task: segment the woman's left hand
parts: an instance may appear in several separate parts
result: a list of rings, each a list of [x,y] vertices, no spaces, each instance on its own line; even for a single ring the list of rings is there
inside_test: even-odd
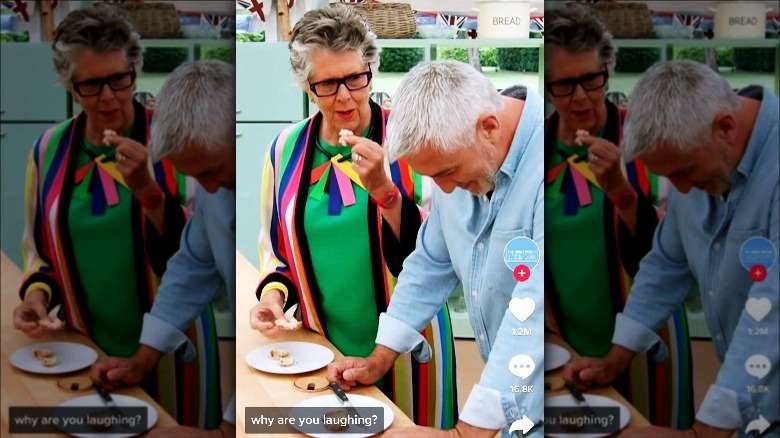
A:
[[[116,147],[116,163],[118,171],[123,175],[124,179],[132,193],[139,199],[143,199],[148,192],[156,186],[156,182],[152,175],[152,165],[148,149],[143,145],[130,138],[114,134],[109,134],[104,138],[109,144]]]
[[[625,164],[623,158],[622,153],[619,147],[605,139],[589,135],[580,137],[583,144],[588,147],[588,167],[594,174],[602,189],[610,200],[617,197],[627,189],[631,187],[626,176]]]
[[[352,147],[352,168],[355,170],[370,196],[376,199],[381,199],[388,191],[392,190],[393,183],[389,176],[389,165],[386,161],[385,154],[383,148],[372,140],[353,135],[344,137],[345,142]]]

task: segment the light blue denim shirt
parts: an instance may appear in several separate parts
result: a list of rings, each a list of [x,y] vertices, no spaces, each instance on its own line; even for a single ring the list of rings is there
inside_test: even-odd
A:
[[[527,281],[519,283],[503,260],[505,245],[513,238],[523,236],[533,239],[541,249],[544,245],[543,188],[543,102],[538,94],[529,90],[524,110],[508,153],[495,177],[495,188],[491,198],[477,196],[459,188],[450,194],[444,194],[438,187],[434,188],[432,210],[419,231],[415,251],[406,259],[387,311],[380,316],[377,343],[403,353],[411,351],[419,358],[426,359],[430,356],[430,347],[419,332],[429,322],[451,293],[459,281],[463,284],[470,323],[473,329],[479,351],[486,365],[478,383],[473,388],[460,415],[461,420],[473,426],[490,429],[503,429],[503,435],[508,437],[508,425],[526,415],[534,422],[541,421],[543,414],[543,261],[538,264]],[[507,309],[511,298],[531,298],[535,303],[535,310],[523,324]],[[522,379],[509,372],[511,358],[520,355],[531,356],[536,367],[529,377]],[[511,392],[511,386],[533,386],[532,392],[525,394]],[[513,328],[531,328],[532,336],[513,335]]]
[[[772,424],[780,414],[779,348],[778,293],[780,286],[777,256],[764,281],[754,282],[740,261],[740,248],[747,239],[758,236],[769,239],[777,250],[780,238],[779,200],[780,178],[778,173],[780,140],[777,97],[764,87],[763,102],[744,155],[732,175],[732,187],[727,198],[711,196],[697,188],[684,195],[673,189],[670,194],[668,212],[657,228],[651,252],[643,259],[623,313],[617,316],[613,342],[637,352],[646,351],[655,347],[659,358],[665,357],[666,349],[654,332],[666,321],[694,283],[698,282],[705,316],[721,366],[715,382],[709,389],[697,413],[697,420],[715,427],[738,430],[743,437],[746,425],[762,416]],[[762,380],[746,372],[746,360],[756,354],[765,355],[771,363],[771,371]],[[745,305],[748,299],[769,299],[772,309],[759,323],[747,313]],[[769,388],[769,392],[761,392],[759,385]]]
[[[182,233],[179,249],[170,259],[150,313],[145,314],[140,342],[164,353],[177,351],[183,355],[184,360],[191,360],[195,354],[195,348],[183,332],[199,315],[223,285],[226,286],[235,324],[235,192],[221,188],[214,194],[207,193],[201,186],[197,187],[194,213],[186,224]],[[224,415],[226,421],[235,423],[235,395]]]

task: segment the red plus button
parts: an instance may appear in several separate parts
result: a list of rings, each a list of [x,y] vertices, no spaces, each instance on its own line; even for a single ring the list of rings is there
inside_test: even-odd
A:
[[[767,273],[766,268],[759,264],[755,264],[750,270],[750,275],[753,280],[757,282],[763,281],[766,277]]]
[[[514,278],[515,277],[517,281],[523,282],[529,279],[530,277],[530,271],[528,267],[524,265],[520,264],[521,265],[516,266],[514,270],[513,269],[514,274]]]

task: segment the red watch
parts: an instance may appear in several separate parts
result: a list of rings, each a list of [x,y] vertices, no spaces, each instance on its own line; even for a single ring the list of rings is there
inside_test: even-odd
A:
[[[139,199],[139,201],[144,208],[148,210],[153,210],[157,208],[161,205],[164,200],[164,195],[163,191],[159,185],[156,185],[154,190],[145,197],[143,199]]]
[[[610,202],[614,205],[619,209],[626,209],[630,207],[637,200],[638,196],[635,190],[631,187],[622,192],[615,198],[609,198]]]
[[[392,190],[383,195],[380,200],[372,199],[378,206],[384,209],[391,209],[400,201],[402,196],[399,189],[394,185]]]

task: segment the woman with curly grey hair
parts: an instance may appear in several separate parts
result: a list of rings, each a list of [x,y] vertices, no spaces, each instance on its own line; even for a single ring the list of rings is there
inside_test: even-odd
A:
[[[371,82],[379,67],[379,48],[367,23],[355,10],[343,5],[332,5],[306,13],[294,28],[289,46],[292,75],[317,106],[320,112],[282,131],[272,143],[263,169],[261,229],[261,280],[257,290],[258,304],[252,309],[250,320],[252,327],[271,337],[283,330],[274,321],[284,317],[283,309],[299,303],[300,318],[306,327],[325,335],[345,356],[367,356],[375,346],[379,317],[385,311],[404,260],[412,251],[425,213],[422,206],[430,185],[401,160],[387,163],[383,149],[389,112],[369,99]],[[435,355],[423,364],[406,354],[375,384],[418,424],[451,429],[457,421],[454,347],[448,311],[446,305],[422,332],[432,346]]]
[[[545,93],[555,112],[546,119],[545,146],[546,188],[545,192],[546,266],[546,326],[559,334],[582,356],[604,356],[611,347],[616,315],[622,310],[640,261],[652,247],[652,238],[661,214],[655,205],[658,201],[658,180],[639,159],[625,163],[621,148],[623,121],[627,113],[606,99],[609,77],[614,72],[616,50],[610,34],[601,20],[588,6],[571,3],[545,12]],[[664,339],[672,357],[662,362],[657,362],[645,355],[637,356],[633,364],[613,385],[654,424],[684,428],[691,424],[693,416],[690,346],[684,309],[680,308],[659,332]]]
[[[60,305],[59,315],[69,327],[89,336],[108,356],[130,357],[138,348],[144,314],[150,310],[169,257],[176,251],[186,218],[187,182],[166,159],[152,163],[147,149],[153,112],[131,98],[143,62],[140,38],[126,17],[114,6],[99,4],[69,13],[56,29],[53,45],[55,71],[60,81],[83,109],[77,116],[45,131],[34,144],[28,164],[25,195],[26,225],[23,241],[25,279],[19,290],[22,302],[14,311],[14,327],[33,336],[48,335],[53,326],[47,313]],[[197,362],[185,363],[171,356],[140,385],[181,423],[201,427],[216,427],[221,420],[216,355],[203,352]],[[212,352],[217,348],[212,314],[209,308],[187,332],[194,344]],[[183,398],[185,386],[192,396]]]

